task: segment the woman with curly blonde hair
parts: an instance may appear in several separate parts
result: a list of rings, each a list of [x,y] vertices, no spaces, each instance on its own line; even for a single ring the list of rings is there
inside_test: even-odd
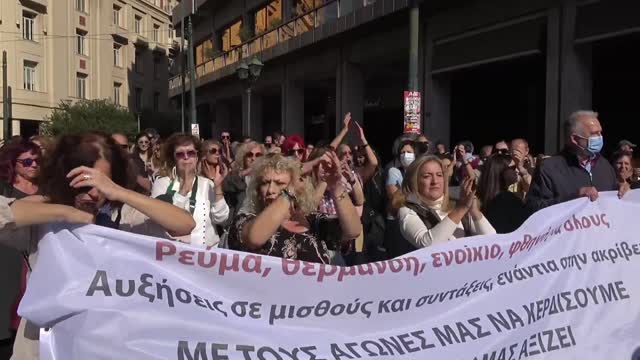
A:
[[[362,231],[360,220],[346,189],[341,185],[340,164],[336,154],[330,153],[331,161],[325,161],[324,166],[327,170],[326,182],[335,202],[337,217],[332,218],[316,212],[317,204],[313,187],[308,180],[302,178],[300,161],[277,154],[269,154],[256,161],[252,168],[252,177],[248,190],[248,200],[237,216],[229,234],[229,247],[233,249],[290,259],[326,264],[330,261],[327,243],[332,241],[345,242],[357,237]]]

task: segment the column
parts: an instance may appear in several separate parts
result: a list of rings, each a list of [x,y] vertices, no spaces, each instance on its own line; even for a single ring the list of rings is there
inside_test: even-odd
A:
[[[560,81],[560,125],[569,117],[572,112],[579,110],[590,110],[592,106],[592,45],[587,43],[578,47],[574,44],[576,19],[576,0],[568,0],[563,5],[562,11],[561,36]],[[560,143],[564,145],[564,131],[562,126],[559,127],[559,135]]]
[[[242,135],[244,136],[249,135],[252,139],[260,141],[262,138],[262,97],[253,88],[250,94],[248,90],[243,92],[242,101]]]
[[[450,145],[451,133],[450,128],[451,118],[450,114],[451,102],[451,82],[450,75],[446,74],[442,74],[435,77],[431,74],[434,52],[433,36],[432,38],[428,23],[423,24],[423,37],[421,42],[423,50],[423,73],[424,79],[423,83],[424,89],[423,104],[423,131],[432,142],[441,141],[450,149]]]
[[[546,78],[545,110],[544,153],[549,154],[555,154],[558,150],[561,142],[559,138],[561,120],[559,116],[560,82],[560,36],[561,32],[560,23],[560,7],[554,7],[549,9],[547,20],[547,41]]]
[[[357,65],[350,62],[343,61],[338,67],[336,79],[336,130],[339,131],[343,126],[343,119],[345,114],[349,112],[352,114],[352,119],[359,122],[363,122],[364,104],[364,77],[362,71]],[[349,131],[346,141],[351,142],[358,142],[357,134],[353,131]]]
[[[281,96],[282,102],[281,111],[282,117],[281,128],[285,134],[298,134],[304,138],[305,129],[304,106],[304,88],[291,79],[285,77],[285,81],[283,81],[281,89],[282,97]]]

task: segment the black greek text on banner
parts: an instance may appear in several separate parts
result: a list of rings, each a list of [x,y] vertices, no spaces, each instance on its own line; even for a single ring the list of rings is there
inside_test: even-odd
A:
[[[73,360],[100,359],[164,359],[189,360],[240,359],[457,359],[464,360],[535,359],[586,359],[637,360],[640,355],[640,225],[640,192],[634,191],[620,201],[614,194],[602,194],[597,202],[580,199],[538,212],[513,234],[473,237],[421,250],[398,259],[346,268],[313,264],[217,249],[199,249],[175,242],[134,235],[95,226],[76,227],[54,226],[39,244],[39,258],[18,313],[38,326],[52,329],[41,333],[41,358]]]

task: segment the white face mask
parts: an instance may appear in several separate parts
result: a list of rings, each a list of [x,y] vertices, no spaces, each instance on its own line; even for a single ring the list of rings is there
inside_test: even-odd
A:
[[[400,155],[400,160],[403,167],[406,168],[412,164],[412,163],[415,159],[415,154],[413,153],[404,153]]]

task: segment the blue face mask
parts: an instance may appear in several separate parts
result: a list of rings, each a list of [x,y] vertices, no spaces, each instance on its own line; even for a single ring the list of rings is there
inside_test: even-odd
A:
[[[603,136],[601,135],[592,136],[588,138],[583,137],[578,135],[580,137],[588,140],[587,144],[587,148],[583,149],[594,155],[598,154],[601,152],[604,143]]]

